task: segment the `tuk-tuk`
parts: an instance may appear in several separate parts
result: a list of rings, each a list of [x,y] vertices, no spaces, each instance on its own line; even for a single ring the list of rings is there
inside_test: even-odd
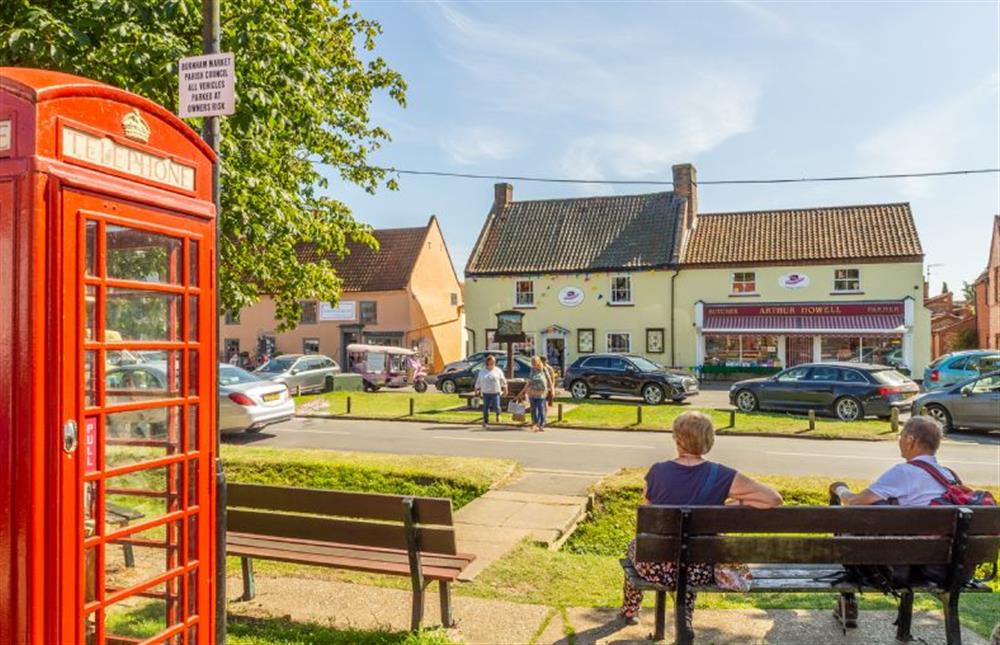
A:
[[[397,388],[412,385],[416,392],[421,393],[427,390],[427,372],[415,351],[399,347],[359,344],[351,344],[346,347],[350,371],[362,375],[365,390],[374,392],[382,387]]]

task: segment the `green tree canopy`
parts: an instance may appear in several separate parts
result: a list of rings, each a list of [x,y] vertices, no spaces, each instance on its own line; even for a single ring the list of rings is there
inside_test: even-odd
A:
[[[221,303],[226,310],[235,312],[257,300],[259,294],[273,294],[282,328],[299,321],[299,300],[337,301],[342,285],[329,262],[300,264],[294,248],[307,240],[321,252],[343,256],[348,241],[377,245],[369,227],[355,220],[346,204],[321,194],[327,183],[314,162],[328,164],[344,179],[372,192],[380,187],[395,188],[394,180],[368,163],[369,155],[390,137],[386,131],[371,122],[370,109],[374,96],[383,92],[400,105],[405,105],[405,81],[373,52],[381,27],[343,4],[326,0],[222,0],[222,51],[235,53],[238,97],[235,115],[222,119]],[[177,59],[201,53],[201,2],[197,0],[3,0],[0,4],[0,64],[55,69],[99,80],[137,93],[177,110]],[[188,122],[199,128],[199,119]]]

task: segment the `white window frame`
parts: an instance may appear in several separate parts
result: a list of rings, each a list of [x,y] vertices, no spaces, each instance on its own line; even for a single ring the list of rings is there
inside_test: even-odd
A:
[[[610,276],[609,283],[608,303],[611,305],[633,305],[631,278],[631,274],[618,274]],[[628,300],[618,300],[615,296],[615,281],[618,279],[626,279],[628,282]]]
[[[753,271],[735,271],[730,274],[730,296],[752,296],[759,295],[757,283],[758,284],[757,273],[754,269]],[[737,283],[736,275],[752,275],[753,291],[737,291],[735,287]],[[746,284],[748,281],[741,281],[740,284]]]
[[[534,293],[534,281],[529,279],[523,280],[519,279],[514,281],[514,308],[535,308]],[[520,302],[519,300],[522,294],[519,290],[519,285],[526,283],[531,286],[530,297],[530,302],[524,303]]]
[[[631,354],[631,332],[627,331],[610,331],[605,333],[605,349],[606,353],[623,354]],[[610,337],[613,335],[623,335],[627,340],[627,348],[623,351],[618,351],[610,349]]]
[[[862,286],[861,269],[857,267],[838,267],[834,269],[833,278],[832,293],[837,294],[854,294],[863,292]],[[844,282],[854,280],[854,278],[837,279],[837,272],[842,270],[845,271],[855,271],[857,274],[857,288],[853,289],[838,289],[837,285],[838,281]]]

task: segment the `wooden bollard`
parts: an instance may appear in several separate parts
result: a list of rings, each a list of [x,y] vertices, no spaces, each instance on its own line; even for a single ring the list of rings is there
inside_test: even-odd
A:
[[[890,425],[892,433],[899,434],[899,412],[898,408],[892,407],[890,415]]]
[[[731,428],[735,428],[736,418],[736,410],[732,408],[729,412],[730,419],[729,420],[729,427]]]
[[[809,430],[811,431],[815,430],[816,414],[815,410],[811,409],[808,412],[809,426]]]
[[[640,405],[636,407],[637,416],[636,425],[641,425],[642,423],[642,406]]]
[[[409,399],[409,416],[414,416],[415,410],[415,401],[413,397],[412,397],[410,398]]]
[[[351,414],[351,410],[352,406],[351,396],[348,395],[346,398],[346,414]]]
[[[563,420],[563,404],[558,402],[557,407],[557,422],[561,423]]]

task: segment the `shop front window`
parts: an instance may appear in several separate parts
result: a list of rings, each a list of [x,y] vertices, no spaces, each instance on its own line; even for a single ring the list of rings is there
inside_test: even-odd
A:
[[[530,357],[536,355],[535,334],[527,333],[525,342],[521,343],[514,343],[512,346],[512,350],[515,355],[521,355]]]
[[[628,353],[631,351],[630,334],[621,332],[613,332],[607,334],[606,338],[607,352],[612,353]]]
[[[778,353],[779,338],[775,336],[745,335],[707,335],[705,339],[705,365],[733,367],[768,367],[781,368],[781,363]]]
[[[894,366],[901,366],[903,361],[902,352],[902,339],[898,337],[882,336],[860,337],[850,337],[826,336],[821,339],[821,361],[827,362],[831,361],[858,362]]]

